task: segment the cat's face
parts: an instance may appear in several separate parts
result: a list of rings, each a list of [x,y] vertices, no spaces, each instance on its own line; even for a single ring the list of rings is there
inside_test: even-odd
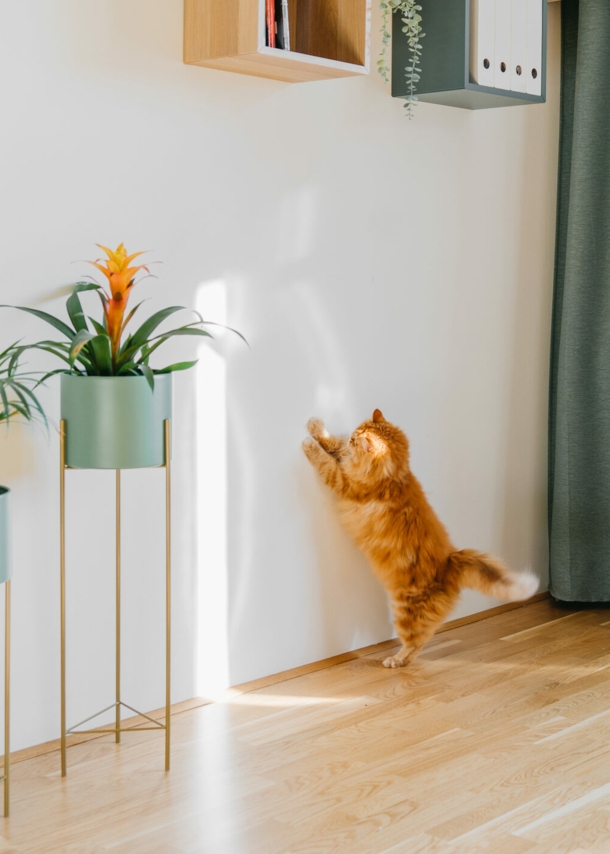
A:
[[[349,441],[353,466],[366,472],[378,471],[385,476],[395,476],[408,473],[409,449],[408,441],[402,430],[386,420],[380,410],[376,409],[370,419],[362,423],[352,434]]]

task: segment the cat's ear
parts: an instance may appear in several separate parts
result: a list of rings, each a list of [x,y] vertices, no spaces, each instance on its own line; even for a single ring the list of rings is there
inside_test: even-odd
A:
[[[372,418],[373,422],[382,422],[386,420],[383,415],[381,411],[379,409],[375,409],[373,413]]]

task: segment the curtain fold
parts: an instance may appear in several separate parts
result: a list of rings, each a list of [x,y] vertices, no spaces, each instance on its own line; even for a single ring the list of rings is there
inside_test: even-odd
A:
[[[561,114],[555,270],[551,352],[549,434],[549,522],[551,595],[562,601],[610,602],[610,0],[562,0],[562,47]]]

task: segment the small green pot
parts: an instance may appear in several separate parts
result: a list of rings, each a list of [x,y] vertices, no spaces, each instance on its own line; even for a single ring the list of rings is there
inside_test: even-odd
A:
[[[66,423],[66,465],[73,468],[114,469],[152,467],[165,465],[164,434],[164,420],[171,419],[172,401],[172,374],[156,374],[153,392],[144,376],[112,377],[98,377],[61,374],[61,418]]]
[[[10,510],[10,490],[6,487],[0,485],[0,584],[10,580],[11,574],[10,545],[10,536],[9,532],[10,526],[9,520]]]

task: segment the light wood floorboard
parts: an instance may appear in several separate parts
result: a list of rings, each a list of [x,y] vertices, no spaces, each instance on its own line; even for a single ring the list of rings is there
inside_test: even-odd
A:
[[[388,649],[347,660],[174,715],[172,771],[163,773],[163,736],[150,732],[127,735],[119,747],[107,736],[69,748],[69,777],[61,779],[57,751],[33,757],[12,766],[12,817],[0,821],[0,854],[343,854],[521,854],[610,852],[610,623],[606,609],[569,612],[545,600],[438,634],[410,669],[386,671],[381,663]]]

